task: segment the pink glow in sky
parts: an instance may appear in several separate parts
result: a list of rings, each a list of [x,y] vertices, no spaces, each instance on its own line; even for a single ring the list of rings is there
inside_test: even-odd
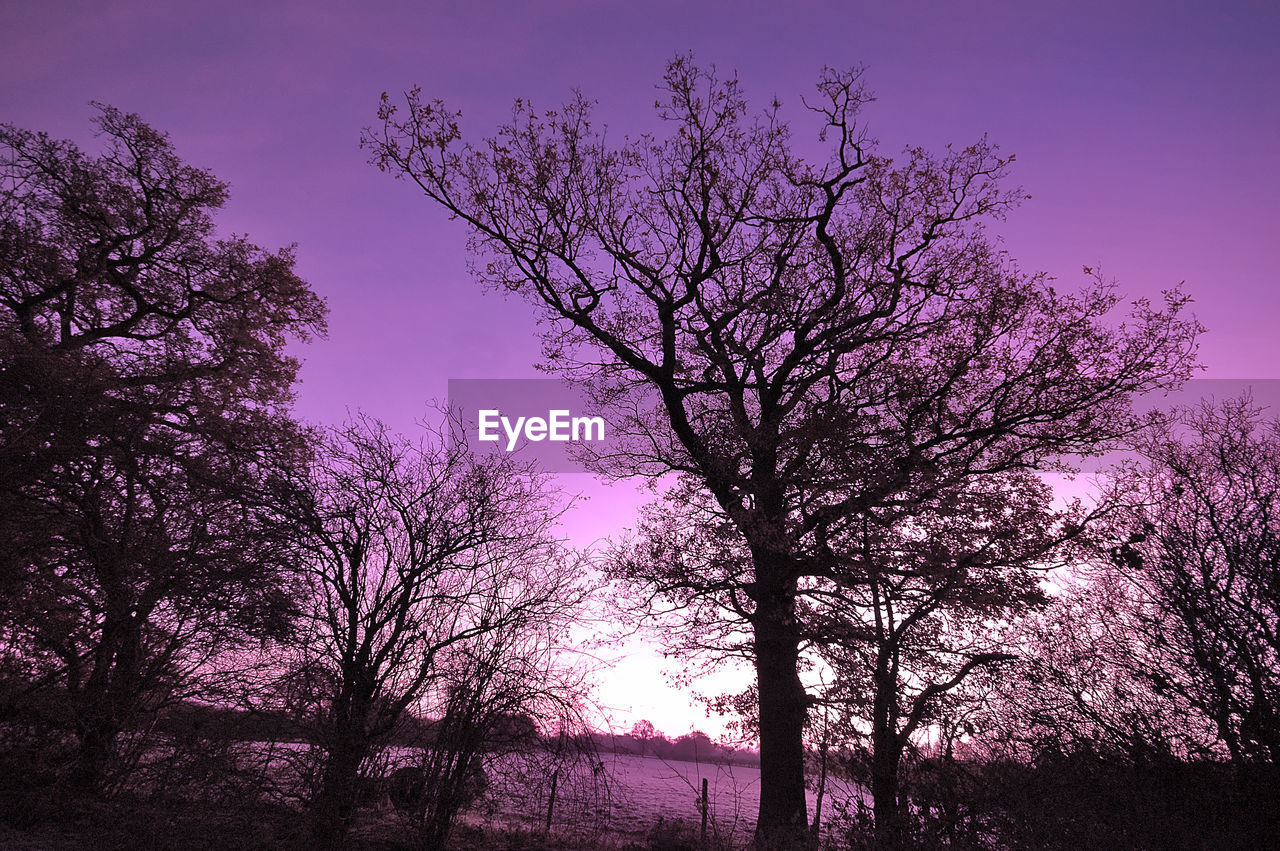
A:
[[[1201,344],[1207,378],[1280,378],[1278,247],[1280,243],[1280,11],[1271,3],[1101,3],[669,2],[343,3],[8,2],[0,15],[0,120],[76,140],[89,149],[90,99],[131,110],[171,136],[181,156],[232,183],[232,199],[218,223],[269,248],[297,242],[299,271],[330,304],[330,337],[306,348],[298,411],[312,422],[337,422],[357,407],[407,429],[431,399],[444,399],[448,378],[533,378],[538,345],[530,307],[480,292],[466,274],[465,233],[405,185],[375,171],[358,145],[361,129],[373,122],[379,94],[414,86],[461,109],[470,139],[488,133],[518,95],[548,108],[562,103],[574,86],[601,102],[597,116],[619,135],[652,127],[653,84],[672,55],[692,50],[699,61],[737,72],[756,103],[777,95],[795,118],[821,67],[863,65],[878,99],[866,116],[883,152],[972,141],[984,134],[1017,157],[1015,179],[1033,196],[1002,228],[1006,246],[1024,268],[1049,272],[1064,289],[1081,280],[1081,265],[1099,266],[1131,296],[1152,296],[1184,280],[1208,333]],[[624,725],[644,716],[669,733],[718,728],[661,683],[662,660],[644,647],[604,678],[600,697]],[[583,544],[619,532],[644,498],[626,484],[608,488],[576,475],[564,484],[591,497],[567,519],[567,531]]]

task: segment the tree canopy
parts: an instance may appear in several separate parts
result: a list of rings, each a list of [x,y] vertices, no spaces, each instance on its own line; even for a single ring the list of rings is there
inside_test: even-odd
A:
[[[741,536],[751,561],[741,580],[758,682],[762,783],[758,838],[764,845],[804,841],[803,731],[809,699],[797,674],[804,629],[796,604],[799,587],[847,568],[832,541],[840,528],[880,511],[904,512],[972,477],[1061,465],[1064,454],[1095,454],[1136,428],[1128,403],[1134,394],[1180,383],[1191,370],[1198,324],[1184,317],[1186,297],[1172,290],[1158,306],[1139,299],[1117,323],[1121,299],[1113,285],[1092,272],[1076,293],[1059,292],[1044,275],[1023,273],[983,229],[1023,197],[1004,185],[1011,161],[985,139],[935,155],[912,147],[895,160],[878,152],[859,114],[870,98],[858,72],[824,71],[808,109],[826,153],[818,162],[799,156],[777,100],[753,115],[737,82],[680,56],[666,68],[656,109],[663,131],[615,142],[593,124],[591,103],[581,95],[545,113],[517,100],[511,120],[482,142],[464,142],[458,113],[413,89],[400,104],[384,94],[377,126],[365,134],[377,166],[415,183],[429,199],[469,225],[481,283],[525,296],[546,320],[545,366],[586,382],[607,400],[645,390],[661,401],[656,411],[630,418],[631,451],[602,460],[601,468],[620,475],[678,473],[691,475]]]
[[[0,130],[0,483],[3,532],[12,544],[0,558],[4,629],[25,673],[19,690],[50,689],[67,697],[79,742],[79,775],[90,788],[104,783],[118,734],[144,713],[178,697],[210,659],[244,636],[278,634],[288,626],[292,603],[287,569],[295,562],[275,499],[285,470],[306,458],[307,442],[287,411],[299,363],[284,351],[287,341],[324,333],[324,304],[294,272],[291,249],[267,253],[241,237],[217,238],[211,216],[227,200],[227,185],[181,160],[168,139],[134,115],[100,106],[96,124],[104,145],[95,157],[69,142],[5,125]]]

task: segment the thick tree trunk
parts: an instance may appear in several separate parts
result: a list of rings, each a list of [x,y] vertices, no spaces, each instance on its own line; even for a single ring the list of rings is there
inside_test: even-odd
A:
[[[886,851],[904,847],[903,826],[898,800],[901,751],[895,715],[891,710],[896,694],[895,682],[883,657],[878,664],[872,719],[872,747],[871,788],[877,847]]]
[[[351,823],[357,805],[359,770],[367,749],[362,742],[348,740],[336,742],[330,746],[325,765],[319,793],[312,803],[312,833],[316,848],[330,851],[341,848]]]
[[[794,594],[779,588],[770,594],[761,593],[754,624],[755,654],[759,700],[759,732],[761,752],[761,793],[756,835],[756,848],[764,850],[804,848],[808,837],[804,775],[803,730],[807,712],[807,697],[798,675],[799,645],[794,616]]]
[[[96,794],[103,791],[114,760],[117,739],[132,717],[139,695],[138,675],[140,634],[127,612],[119,615],[108,615],[94,657],[94,668],[76,696],[75,719],[78,744],[71,784],[82,794]]]
[[[886,850],[903,848],[903,828],[898,799],[899,785],[899,758],[896,748],[877,731],[874,739],[872,761],[872,793],[877,847]]]
[[[73,771],[70,779],[72,787],[81,794],[94,795],[103,791],[104,785],[112,759],[117,731],[116,726],[108,721],[99,723],[95,720],[81,721],[78,736],[78,743]]]

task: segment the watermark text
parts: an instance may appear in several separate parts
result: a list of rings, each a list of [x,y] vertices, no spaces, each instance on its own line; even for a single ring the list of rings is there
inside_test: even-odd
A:
[[[515,419],[514,423],[497,409],[480,409],[478,413],[478,440],[486,442],[498,442],[504,434],[506,438],[505,450],[509,452],[514,450],[521,436],[531,442],[549,441],[556,442],[603,441],[605,437],[605,420],[598,416],[573,416],[567,408],[550,410],[546,418],[535,416],[528,417],[520,416]]]

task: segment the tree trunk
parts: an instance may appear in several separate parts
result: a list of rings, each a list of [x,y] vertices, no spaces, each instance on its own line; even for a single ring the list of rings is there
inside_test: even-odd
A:
[[[872,716],[872,746],[871,787],[877,847],[886,851],[903,847],[903,828],[898,799],[899,783],[900,748],[896,719],[891,709],[896,697],[895,683],[885,661],[881,658],[876,675],[876,686]]]
[[[138,676],[140,631],[127,612],[123,614],[108,613],[94,657],[94,667],[75,699],[75,720],[78,743],[72,783],[77,790],[88,795],[103,792],[114,758],[117,738],[131,720],[139,694]]]
[[[811,840],[815,846],[820,841],[822,811],[828,772],[829,744],[827,738],[827,732],[825,729],[820,751],[819,775],[815,798],[815,808],[813,818],[810,827]]]
[[[762,851],[802,848],[807,844],[807,821],[804,776],[804,752],[802,735],[807,712],[807,698],[798,674],[799,653],[794,614],[794,593],[783,588],[760,594],[754,621],[755,655],[759,701],[759,720],[761,793],[755,846]]]
[[[80,720],[74,768],[70,779],[72,787],[81,794],[92,795],[102,792],[111,762],[118,729],[108,720],[94,719]]]
[[[898,799],[899,785],[898,778],[899,760],[896,748],[884,741],[878,730],[874,738],[872,761],[872,793],[877,847],[886,851],[903,847],[902,822]]]
[[[341,848],[356,808],[357,789],[360,766],[364,759],[366,747],[353,741],[339,741],[330,746],[325,765],[320,790],[312,804],[312,832],[316,848],[331,851]]]

